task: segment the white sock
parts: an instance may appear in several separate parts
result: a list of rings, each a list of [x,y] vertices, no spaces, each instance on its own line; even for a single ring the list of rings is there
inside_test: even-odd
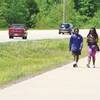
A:
[[[75,64],[75,61],[73,61],[73,64]]]
[[[76,60],[75,62],[74,60],[73,64],[77,64]]]
[[[95,65],[93,65],[93,68],[95,68]]]

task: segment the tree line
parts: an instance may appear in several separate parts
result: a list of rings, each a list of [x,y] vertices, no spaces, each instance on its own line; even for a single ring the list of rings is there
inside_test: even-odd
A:
[[[56,28],[58,24],[62,23],[63,4],[63,0],[0,0],[0,20],[2,23],[0,24],[3,24],[2,20],[3,21],[8,25],[14,23],[23,23],[27,25],[27,26],[31,28],[37,27],[46,28],[50,27],[51,28],[55,27]],[[98,5],[100,2],[99,0],[67,0],[67,8],[65,9],[69,9],[67,11],[67,21],[72,22],[70,23],[76,24],[76,22],[79,26],[81,25],[80,20],[84,22],[85,21],[91,20],[95,15],[98,10]],[[76,12],[76,16],[75,14]]]

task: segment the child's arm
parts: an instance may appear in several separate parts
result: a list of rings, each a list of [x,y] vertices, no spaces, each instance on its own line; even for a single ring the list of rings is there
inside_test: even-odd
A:
[[[69,43],[69,51],[71,51],[72,39],[72,38],[71,36]]]
[[[83,37],[81,37],[81,39],[80,50],[82,50],[83,46]]]

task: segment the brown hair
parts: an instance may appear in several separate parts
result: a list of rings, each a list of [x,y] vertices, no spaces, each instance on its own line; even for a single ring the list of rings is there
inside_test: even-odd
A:
[[[98,42],[98,35],[96,31],[96,29],[97,28],[93,27],[90,29],[88,36],[87,34],[87,38],[91,33],[92,37],[93,35],[95,39],[97,39]],[[92,30],[91,32],[92,29],[94,34],[92,34]]]
[[[98,35],[96,31],[96,28],[94,27],[93,26],[90,30],[88,35],[87,36],[93,33],[91,31],[92,29],[94,34],[93,35],[95,38],[99,36]]]

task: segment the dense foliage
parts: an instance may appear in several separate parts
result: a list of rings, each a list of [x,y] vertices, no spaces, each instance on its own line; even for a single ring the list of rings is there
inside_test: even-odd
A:
[[[39,10],[38,9],[36,2],[33,0],[5,0],[1,2],[1,5],[0,9],[1,13],[0,14],[3,19],[4,17],[4,19],[8,24],[17,23],[27,23],[27,25],[31,27],[31,24],[35,22],[33,21],[32,23],[32,19],[35,15],[36,14],[37,14]]]
[[[28,27],[32,28],[43,29],[54,28],[52,29],[58,28],[60,23],[62,23],[63,19],[63,0],[0,0],[0,28],[5,27],[6,27],[10,24],[15,23],[25,23]],[[95,27],[100,28],[99,16],[100,14],[100,0],[66,0],[66,22],[72,23],[75,26],[83,28],[88,28],[92,26],[97,26]]]
[[[81,15],[85,15],[89,17],[93,17],[96,10],[97,9],[96,6],[95,0],[74,0],[75,4],[75,10],[76,8],[77,12],[78,10]]]

